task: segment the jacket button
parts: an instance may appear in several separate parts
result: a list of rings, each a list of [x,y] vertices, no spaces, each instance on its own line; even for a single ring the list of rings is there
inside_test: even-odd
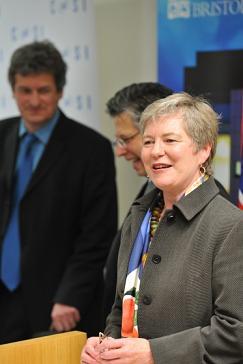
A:
[[[142,301],[145,305],[150,305],[152,301],[150,296],[144,295]]]
[[[159,264],[161,261],[161,256],[157,255],[153,255],[152,258],[152,262],[155,264]]]
[[[170,224],[174,222],[176,217],[175,215],[175,211],[172,210],[168,212],[167,217],[167,223]]]

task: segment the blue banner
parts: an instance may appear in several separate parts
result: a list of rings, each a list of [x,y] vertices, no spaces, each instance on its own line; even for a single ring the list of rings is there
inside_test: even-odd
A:
[[[158,14],[158,78],[160,82],[170,87],[175,91],[180,91],[185,89],[185,67],[197,67],[198,57],[198,53],[234,50],[239,50],[243,49],[243,0],[209,0],[205,1],[197,0],[157,0]],[[207,64],[211,62],[210,57],[208,57]],[[243,57],[241,52],[238,56]],[[241,62],[243,65],[243,61],[241,57]],[[212,77],[209,73],[208,77]]]
[[[215,110],[222,115],[223,122],[220,126],[221,138],[224,134],[230,137],[231,147],[225,149],[225,143],[221,142],[221,154],[215,164],[216,177],[223,181],[225,181],[226,171],[230,169],[230,177],[225,186],[230,186],[231,199],[237,204],[239,187],[243,187],[243,171],[240,167],[240,160],[243,160],[240,145],[243,141],[240,137],[240,129],[242,118],[242,106],[243,82],[243,0],[157,0],[158,26],[158,80],[175,91],[184,90],[192,94],[205,96],[212,104]],[[226,149],[230,151],[230,165],[222,165],[222,156],[225,157]],[[239,179],[241,175],[241,185]]]

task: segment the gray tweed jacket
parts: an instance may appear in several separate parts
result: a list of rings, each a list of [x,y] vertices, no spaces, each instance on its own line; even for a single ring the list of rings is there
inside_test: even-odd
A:
[[[140,337],[149,339],[155,364],[197,364],[201,363],[214,364],[232,364],[243,363],[243,212],[219,195],[213,177],[175,204],[173,210],[168,211],[160,222],[151,245],[141,281],[138,309],[138,327]],[[122,240],[118,263],[118,278],[116,300],[111,313],[107,321],[106,333],[116,338],[120,337],[121,325],[121,305],[129,258],[133,243],[145,213],[156,197],[158,191],[154,190],[145,196],[135,201],[123,227],[122,234]]]

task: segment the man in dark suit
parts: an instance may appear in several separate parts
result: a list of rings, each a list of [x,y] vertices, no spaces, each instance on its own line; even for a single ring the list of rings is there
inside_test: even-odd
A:
[[[95,336],[101,328],[102,272],[108,251],[117,226],[117,211],[114,160],[111,146],[108,140],[91,129],[66,117],[58,107],[58,103],[62,96],[65,83],[66,65],[57,49],[49,42],[35,42],[19,48],[14,52],[9,69],[9,79],[21,116],[0,122],[0,256],[0,343],[9,342],[29,338],[37,333],[49,330],[60,332],[77,328]],[[27,148],[27,138],[32,139]]]

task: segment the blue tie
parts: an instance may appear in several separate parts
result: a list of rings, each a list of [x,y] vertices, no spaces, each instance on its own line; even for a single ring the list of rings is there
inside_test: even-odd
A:
[[[21,143],[19,159],[19,167],[16,173],[13,197],[13,202],[9,222],[5,234],[3,242],[1,261],[1,278],[6,287],[11,291],[15,290],[18,286],[20,282],[20,243],[19,220],[19,207],[20,201],[23,196],[32,173],[33,159],[32,147],[37,138],[34,134],[25,134]]]

